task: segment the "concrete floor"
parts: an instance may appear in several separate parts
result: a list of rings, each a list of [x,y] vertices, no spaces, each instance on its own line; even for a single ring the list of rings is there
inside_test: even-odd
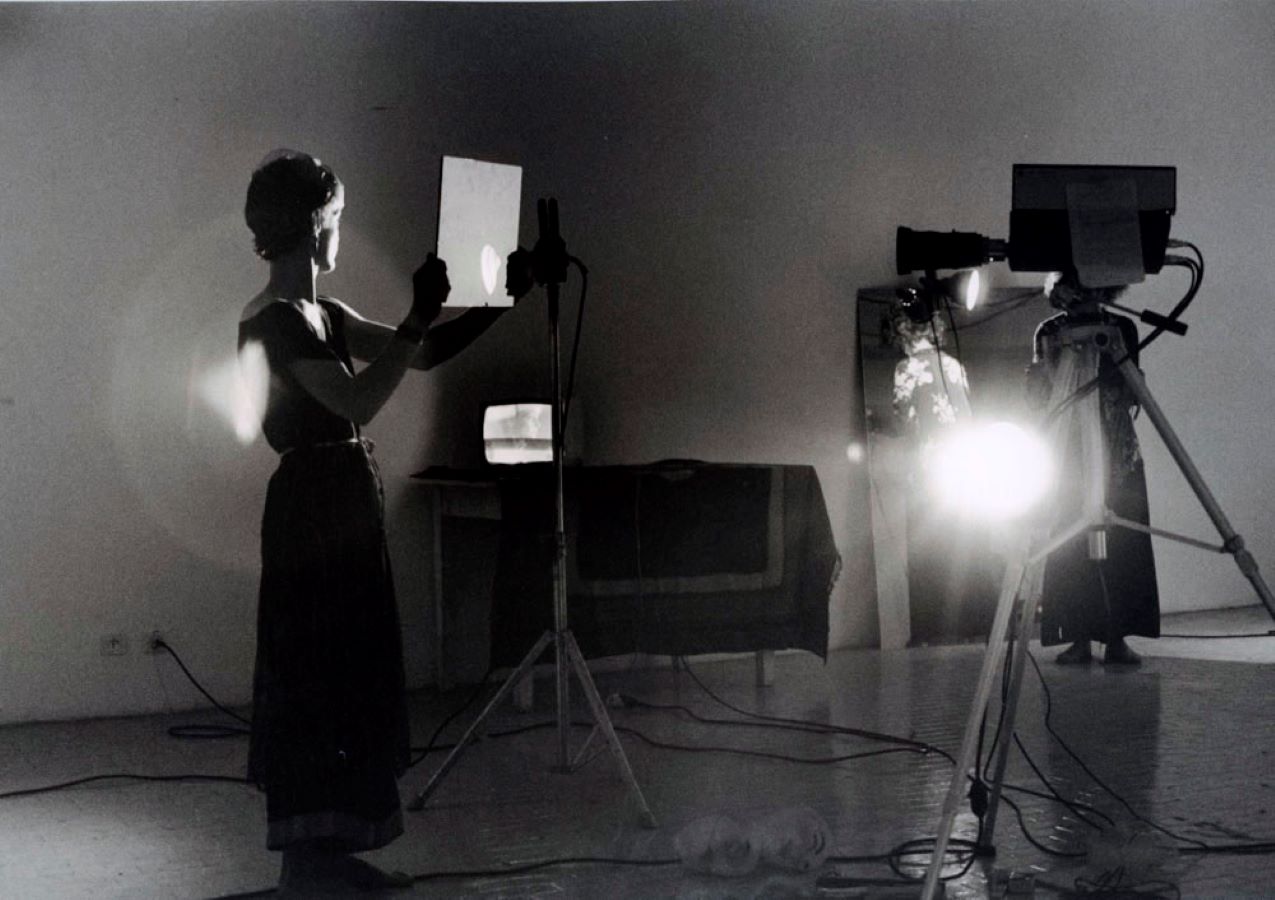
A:
[[[659,827],[642,828],[611,757],[605,752],[573,775],[555,774],[556,732],[550,728],[478,742],[466,751],[422,812],[407,814],[407,835],[369,859],[414,874],[490,870],[493,874],[423,880],[400,897],[756,898],[889,895],[882,889],[832,894],[807,877],[764,871],[736,879],[690,874],[679,868],[578,864],[524,873],[500,872],[518,864],[564,856],[670,859],[676,832],[701,816],[722,812],[746,821],[782,807],[808,805],[830,824],[836,856],[875,855],[934,831],[952,767],[938,754],[895,753],[819,766],[718,752],[693,753],[654,747],[627,730],[621,738]],[[1176,834],[1212,844],[1275,839],[1275,735],[1270,708],[1275,691],[1275,637],[1134,641],[1147,658],[1137,671],[1057,667],[1036,647],[1051,694],[1053,727],[1097,776],[1139,813]],[[0,898],[197,898],[268,895],[278,873],[278,856],[264,850],[264,799],[250,787],[232,783],[107,781],[0,802]],[[1054,858],[1029,844],[1011,809],[1002,804],[995,839],[997,858],[947,885],[948,897],[988,897],[991,866],[1032,872],[1041,897],[1123,864],[1129,872],[1175,884],[1183,897],[1269,897],[1275,895],[1275,855],[1183,854],[1162,849],[1183,843],[1138,834],[1136,819],[1092,780],[1045,731],[1043,691],[1031,675],[1020,704],[1018,733],[1034,760],[1061,793],[1104,811],[1121,826],[1098,834],[1058,804],[1009,791],[1033,837],[1064,853],[1088,847],[1087,860]],[[692,664],[694,674],[718,695],[743,709],[907,736],[956,753],[983,653],[978,645],[833,653],[826,664],[802,652],[778,656],[773,687],[754,687],[752,658]],[[219,713],[24,725],[0,729],[0,793],[108,773],[243,775],[245,741],[177,741],[165,733],[172,724],[226,721]],[[615,709],[615,725],[667,743],[764,751],[813,758],[884,749],[866,739],[697,723],[682,712]],[[741,718],[709,698],[685,671],[647,669],[598,674],[599,689],[658,703],[685,705],[708,717]],[[1177,634],[1262,633],[1274,625],[1262,609],[1165,617],[1164,631]],[[414,732],[420,744],[467,691],[440,696],[428,691],[414,698]],[[524,715],[505,708],[490,723],[493,733],[553,719],[548,682],[537,691],[538,710]],[[410,801],[444,757],[436,753],[404,777],[400,793]],[[884,864],[827,863],[821,871],[868,878],[894,877]],[[1006,784],[1040,788],[1020,755],[1014,754]],[[956,833],[972,837],[976,820],[965,811]]]

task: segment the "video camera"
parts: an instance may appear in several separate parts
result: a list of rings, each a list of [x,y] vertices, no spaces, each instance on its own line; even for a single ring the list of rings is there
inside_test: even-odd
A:
[[[1112,287],[1141,282],[1147,274],[1158,273],[1164,265],[1171,219],[1176,207],[1176,167],[1086,166],[1016,164],[1013,169],[1009,240],[991,239],[972,232],[915,231],[900,225],[896,237],[896,267],[899,275],[920,271],[931,274],[937,270],[975,268],[991,261],[1005,260],[1013,271],[1061,273],[1087,288]]]

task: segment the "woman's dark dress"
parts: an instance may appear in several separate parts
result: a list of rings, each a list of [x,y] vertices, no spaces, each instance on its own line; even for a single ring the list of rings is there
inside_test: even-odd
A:
[[[1108,558],[1099,564],[1088,558],[1087,535],[1081,534],[1051,554],[1046,563],[1042,600],[1041,639],[1044,646],[1081,641],[1107,642],[1130,635],[1159,637],[1158,589],[1151,538],[1146,533],[1115,527],[1107,529]],[[1143,524],[1150,523],[1144,468],[1131,411],[1136,401],[1106,356],[1100,362],[1099,402],[1101,427],[1107,464],[1106,505],[1116,516]],[[1066,324],[1104,324],[1118,327],[1124,346],[1137,365],[1137,327],[1126,317],[1103,313],[1101,319],[1080,319],[1059,314],[1038,326],[1035,341],[1035,363],[1038,396],[1048,397],[1048,377],[1057,363],[1044,349]],[[1063,486],[1080,484],[1080,434],[1073,428],[1060,469]],[[1059,525],[1066,525],[1080,515],[1081,490],[1063,490],[1060,494]]]
[[[354,852],[382,847],[403,832],[396,778],[406,770],[410,754],[400,630],[383,522],[383,492],[376,463],[354,424],[329,411],[297,384],[288,367],[296,359],[336,359],[353,371],[344,336],[344,314],[341,305],[321,299],[328,339],[320,340],[297,308],[275,301],[239,326],[239,345],[255,340],[263,344],[270,371],[269,399],[263,426],[268,443],[282,455],[268,486],[262,529],[262,556],[249,777],[267,793],[268,848],[278,850],[301,841],[316,841],[332,850]]]

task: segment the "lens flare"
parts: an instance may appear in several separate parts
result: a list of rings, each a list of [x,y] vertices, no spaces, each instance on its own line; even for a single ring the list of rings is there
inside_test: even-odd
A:
[[[200,376],[197,385],[198,395],[231,429],[240,443],[246,446],[254,442],[260,434],[262,417],[265,409],[269,382],[269,371],[264,348],[259,342],[247,342],[238,355],[211,366]]]
[[[1054,471],[1048,448],[1042,439],[1014,424],[999,422],[962,429],[935,443],[926,452],[924,462],[930,489],[944,508],[958,515],[993,520],[1013,519],[1031,510],[1053,486]]]
[[[981,275],[979,269],[975,269],[970,272],[964,288],[964,297],[963,299],[966,310],[972,311],[979,302],[981,294]]]

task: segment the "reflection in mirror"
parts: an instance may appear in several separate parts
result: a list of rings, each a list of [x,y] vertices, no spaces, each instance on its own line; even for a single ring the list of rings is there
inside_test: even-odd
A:
[[[996,288],[976,310],[939,308],[929,319],[909,315],[893,286],[860,290],[857,311],[870,484],[871,515],[882,648],[983,639],[990,629],[1005,563],[994,524],[939,501],[944,494],[971,495],[962,482],[977,477],[965,461],[954,462],[946,438],[975,423],[1032,421],[1036,412],[1027,404],[1025,373],[1031,361],[1036,325],[1056,312],[1039,288]]]

